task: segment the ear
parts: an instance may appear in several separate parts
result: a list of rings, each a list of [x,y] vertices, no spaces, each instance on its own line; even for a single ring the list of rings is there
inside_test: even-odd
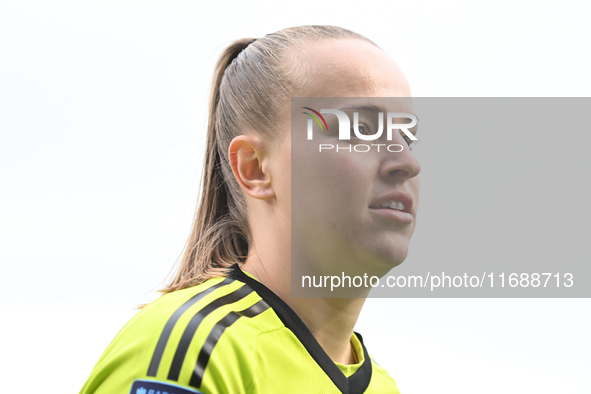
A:
[[[264,153],[266,145],[264,140],[257,136],[253,135],[241,135],[234,138],[231,142],[228,149],[229,159],[232,170],[235,177],[241,187],[249,196],[263,200],[269,200],[275,197],[270,175],[267,170],[266,162]]]

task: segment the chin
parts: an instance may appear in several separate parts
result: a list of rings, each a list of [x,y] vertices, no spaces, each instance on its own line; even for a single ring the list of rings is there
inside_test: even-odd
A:
[[[375,274],[381,277],[387,274],[390,270],[399,265],[402,264],[407,257],[408,253],[408,244],[403,246],[398,246],[394,249],[390,249],[382,254],[378,259],[379,266],[378,270],[381,271],[381,275]]]
[[[375,276],[382,277],[395,267],[401,264],[407,258],[407,247],[402,250],[399,249],[395,250],[390,249],[379,253],[370,253],[363,258],[356,261],[362,264],[355,264],[355,268],[351,270],[351,274],[358,275],[366,274],[370,276]]]

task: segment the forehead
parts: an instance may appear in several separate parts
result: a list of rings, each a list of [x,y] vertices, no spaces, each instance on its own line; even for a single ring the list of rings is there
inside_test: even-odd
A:
[[[407,81],[402,71],[392,58],[381,49],[370,43],[359,39],[346,38],[348,39],[326,39],[305,42],[292,49],[293,60],[299,63],[302,70],[299,76],[304,90],[298,94],[303,97],[410,97],[410,89]]]

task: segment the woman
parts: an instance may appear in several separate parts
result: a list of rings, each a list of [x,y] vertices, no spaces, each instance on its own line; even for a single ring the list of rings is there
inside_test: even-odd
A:
[[[203,186],[194,226],[178,271],[161,298],[146,306],[123,328],[100,359],[80,393],[342,393],[398,393],[394,380],[368,356],[360,335],[352,331],[368,291],[354,294],[357,298],[291,298],[291,265],[329,266],[337,255],[347,267],[363,265],[367,272],[382,275],[405,258],[415,223],[419,165],[407,148],[397,154],[378,153],[360,159],[336,153],[315,156],[292,142],[290,104],[291,97],[410,97],[407,81],[393,60],[368,39],[344,29],[327,26],[308,26],[285,29],[257,40],[241,39],[228,47],[217,64],[211,98]],[[311,175],[308,186],[333,194],[333,200],[319,200],[292,221],[292,163]],[[407,203],[393,216],[384,212],[395,195]],[[350,216],[340,221],[330,214],[347,200]],[[315,233],[306,217],[331,236],[323,240],[307,235]],[[408,144],[403,134],[393,137],[399,145]],[[354,224],[368,234],[357,233],[345,225]],[[327,170],[326,174],[313,171],[320,164]],[[339,169],[347,175],[335,179]],[[330,118],[326,128],[335,129]],[[339,199],[335,192],[348,195]],[[305,193],[304,200],[315,194]]]

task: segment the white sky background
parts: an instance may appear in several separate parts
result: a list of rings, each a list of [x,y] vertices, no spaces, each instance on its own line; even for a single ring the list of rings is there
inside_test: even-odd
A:
[[[259,37],[285,27],[307,24],[334,24],[364,34],[393,55],[408,76],[414,96],[590,96],[589,6],[583,1],[375,1],[353,2],[301,1],[292,3],[220,1],[208,6],[196,1],[33,2],[17,0],[0,3],[0,306],[2,314],[0,357],[4,392],[17,392],[24,382],[40,382],[44,394],[77,392],[111,339],[135,312],[134,306],[154,299],[187,238],[197,197],[204,146],[206,107],[214,62],[225,45],[240,37]],[[517,299],[369,299],[356,329],[363,334],[370,353],[393,375],[403,393],[591,393],[586,373],[591,369],[591,300]]]

